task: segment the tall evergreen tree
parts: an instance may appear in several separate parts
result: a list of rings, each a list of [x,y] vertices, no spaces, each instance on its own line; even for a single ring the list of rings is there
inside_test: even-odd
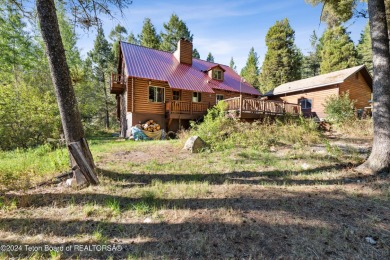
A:
[[[371,72],[371,75],[373,73],[373,69],[372,50],[372,45],[370,33],[370,29],[369,24],[367,24],[362,34],[358,45],[357,44],[358,59],[358,63],[366,65],[367,69]]]
[[[300,52],[294,43],[295,37],[295,33],[289,23],[288,19],[276,22],[268,31],[266,37],[266,44],[268,49],[261,69],[260,78],[261,91],[265,93],[279,85],[288,82],[300,79],[301,75],[301,56]]]
[[[195,58],[200,59],[200,55],[197,49],[195,48],[194,48],[192,53],[192,57]]]
[[[160,33],[161,40],[161,44],[160,49],[166,51],[173,52],[177,49],[177,45],[178,41],[182,38],[186,38],[188,40],[192,42],[193,40],[193,36],[189,30],[185,22],[180,19],[176,14],[172,14],[168,23],[163,23],[164,30],[165,31]]]
[[[317,36],[315,31],[313,31],[313,33],[310,37],[311,49],[307,55],[302,58],[302,70],[301,77],[302,79],[319,75],[320,61],[320,57],[318,49],[319,40]]]
[[[122,41],[126,40],[127,31],[126,28],[125,28],[119,24],[117,24],[111,31],[109,35],[109,38],[112,42],[112,50],[114,58],[112,62],[115,66],[116,65],[118,61],[119,51],[119,42]],[[116,67],[114,66],[113,66],[114,68]]]
[[[107,129],[110,125],[109,115],[110,107],[110,98],[107,88],[108,88],[107,83],[109,72],[109,64],[113,58],[113,54],[111,51],[111,47],[109,43],[106,39],[102,28],[99,28],[97,36],[94,43],[94,47],[88,54],[88,55],[93,63],[93,69],[94,75],[103,94],[105,118],[105,123]]]
[[[210,62],[214,62],[214,58],[211,52],[209,52],[207,57],[206,61]]]
[[[229,67],[235,71],[237,70],[237,66],[236,66],[233,58],[232,56],[230,62]]]
[[[353,42],[350,38],[344,27],[340,26],[336,26],[326,30],[320,40],[320,44],[319,46],[321,59],[320,70],[321,74],[323,74],[351,67],[357,65],[357,53]]]
[[[130,44],[140,45],[140,42],[138,38],[132,33],[134,32],[130,32],[130,33],[127,39],[127,42],[132,43]]]
[[[242,68],[240,75],[250,84],[257,87],[259,86],[259,82],[258,77],[259,76],[258,59],[257,53],[255,52],[253,46],[250,50],[246,64],[244,68]],[[233,60],[233,67],[234,65],[233,57],[231,60],[231,66]]]
[[[155,49],[159,49],[160,45],[160,38],[158,34],[157,35],[156,30],[150,19],[151,18],[145,18],[143,25],[142,30],[139,36],[138,37],[140,41],[140,45],[151,48]]]

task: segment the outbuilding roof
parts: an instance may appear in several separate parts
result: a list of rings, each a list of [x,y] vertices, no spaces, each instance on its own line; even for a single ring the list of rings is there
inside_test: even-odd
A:
[[[171,88],[201,92],[205,92],[214,93],[213,89],[217,89],[236,92],[239,92],[256,95],[262,95],[259,91],[249,84],[245,82],[240,83],[241,77],[233,70],[228,66],[193,58],[192,65],[179,63],[172,53],[153,49],[124,42],[120,43],[121,49],[125,62],[128,76],[169,82],[168,83]],[[224,75],[224,80],[220,81],[210,78],[206,72],[210,68],[218,66],[225,70]]]
[[[333,72],[305,79],[295,81],[286,83],[281,85],[270,91],[265,94],[265,96],[271,96],[283,94],[305,90],[318,88],[343,83],[347,78],[356,73],[360,71],[362,72],[363,76],[367,82],[372,89],[372,78],[366,67],[363,65],[358,66]]]

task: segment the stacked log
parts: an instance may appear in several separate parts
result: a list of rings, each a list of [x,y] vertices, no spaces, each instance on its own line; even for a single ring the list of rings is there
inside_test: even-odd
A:
[[[148,131],[151,132],[155,132],[160,130],[161,128],[161,126],[152,120],[148,120],[147,122],[141,125],[142,126],[142,130]]]

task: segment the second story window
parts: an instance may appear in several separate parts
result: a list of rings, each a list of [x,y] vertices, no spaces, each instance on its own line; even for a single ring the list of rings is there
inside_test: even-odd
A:
[[[165,89],[160,87],[149,86],[149,102],[162,103],[165,101]]]
[[[223,78],[223,72],[220,70],[214,69],[212,75],[213,75],[213,79],[220,80],[224,79]]]
[[[201,102],[201,93],[199,92],[193,92],[193,96],[192,101],[195,102]]]

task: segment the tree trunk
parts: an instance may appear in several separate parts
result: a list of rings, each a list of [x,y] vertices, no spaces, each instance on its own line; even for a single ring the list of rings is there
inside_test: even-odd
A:
[[[83,142],[84,132],[73,87],[71,81],[70,74],[60,33],[54,0],[37,0],[36,3],[37,10],[41,33],[45,45],[51,72],[51,77],[54,85],[65,137],[65,139],[68,145],[75,142]],[[93,170],[94,168],[93,160],[88,154],[84,154],[84,158],[91,158],[87,160]],[[73,158],[71,158],[72,164],[73,170],[77,164]],[[89,173],[81,172],[85,175]],[[94,177],[97,181],[96,173]],[[88,147],[85,148],[89,151]]]
[[[384,1],[382,0],[369,0],[368,3],[369,19],[371,32],[373,56],[373,114],[374,136],[372,151],[366,162],[356,168],[357,171],[366,174],[374,174],[390,170],[390,61],[389,40]]]
[[[103,71],[103,87],[105,98],[105,123],[106,129],[108,129],[110,125],[109,122],[109,109],[108,100],[109,98],[107,92],[105,77],[105,73]]]

